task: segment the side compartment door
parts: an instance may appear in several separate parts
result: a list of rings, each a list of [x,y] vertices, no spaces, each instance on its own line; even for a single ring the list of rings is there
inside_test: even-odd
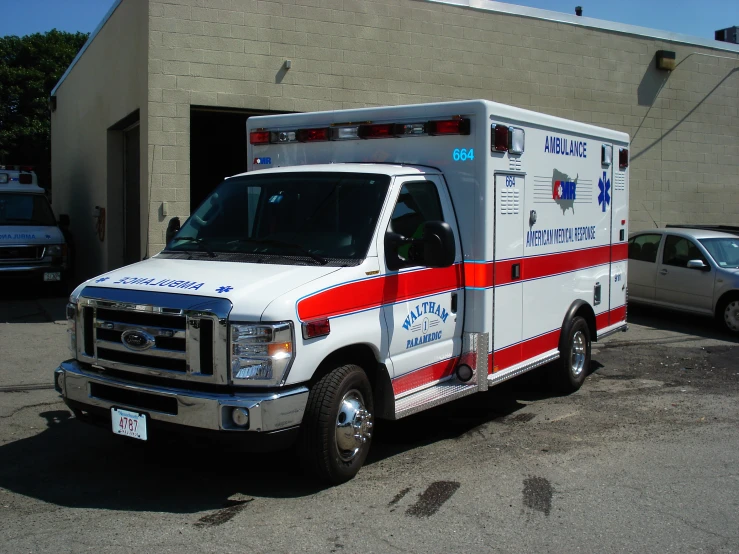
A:
[[[524,247],[525,224],[524,219],[524,189],[525,179],[524,175],[500,174],[496,173],[494,178],[495,194],[495,227],[493,333],[493,355],[492,372],[500,371],[521,361],[521,345],[523,326],[523,286],[521,282]]]
[[[613,184],[611,188],[611,262],[609,310],[608,325],[614,325],[624,320],[626,316],[626,293],[628,273],[628,176],[626,168],[621,168],[616,164],[612,164],[611,171],[613,178]]]
[[[382,253],[380,267],[384,275],[383,312],[388,330],[388,353],[394,368],[394,393],[398,395],[439,381],[449,376],[456,366],[456,358],[461,354],[464,302],[460,243],[451,202],[440,178],[433,176],[396,178],[397,199],[383,231],[378,234],[378,252]],[[395,271],[387,269],[383,235],[388,230],[408,238],[422,238],[424,224],[430,221],[444,221],[450,224],[455,233],[456,251],[455,264],[447,268],[408,267]],[[410,247],[404,245],[399,248],[399,255],[404,258],[411,256]]]

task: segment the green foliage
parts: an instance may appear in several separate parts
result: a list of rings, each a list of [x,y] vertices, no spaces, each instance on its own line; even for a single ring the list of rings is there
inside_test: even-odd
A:
[[[84,33],[70,33],[53,30],[43,34],[37,33],[21,37],[13,36],[0,37],[0,163],[35,165],[41,186],[49,186],[50,168],[50,121],[49,98],[51,91],[89,36]]]

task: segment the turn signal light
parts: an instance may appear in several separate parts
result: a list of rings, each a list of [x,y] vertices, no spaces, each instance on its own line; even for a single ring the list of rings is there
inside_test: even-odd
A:
[[[302,335],[305,340],[330,334],[330,323],[328,319],[322,319],[318,320],[315,320],[308,322],[302,324]]]
[[[509,127],[504,125],[496,125],[493,129],[493,137],[492,146],[493,150],[503,152],[508,151],[509,145]]]

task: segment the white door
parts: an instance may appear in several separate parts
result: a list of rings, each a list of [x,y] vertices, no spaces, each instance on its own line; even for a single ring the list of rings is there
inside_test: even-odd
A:
[[[421,238],[425,221],[445,221],[451,225],[456,235],[456,264],[447,268],[429,268],[419,265],[394,271],[387,269],[384,257],[380,263],[385,285],[383,310],[389,338],[388,352],[393,365],[395,379],[401,378],[402,385],[393,387],[400,394],[447,378],[456,366],[456,358],[461,354],[461,338],[463,322],[464,298],[462,283],[461,251],[451,204],[441,181],[435,177],[399,177],[394,185],[397,198],[386,228],[407,238]],[[413,259],[415,254],[407,245],[398,250],[402,258]],[[379,233],[378,241],[384,242],[384,233]],[[384,252],[384,243],[377,246],[379,252]]]
[[[522,361],[521,344],[523,329],[523,286],[521,282],[525,232],[524,209],[523,205],[525,177],[520,175],[495,174],[495,250],[493,327],[494,331],[493,342],[494,351],[492,372],[500,371]]]

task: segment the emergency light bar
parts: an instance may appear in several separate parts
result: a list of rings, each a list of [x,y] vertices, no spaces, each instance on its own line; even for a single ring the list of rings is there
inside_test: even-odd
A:
[[[396,138],[402,137],[452,135],[470,135],[470,122],[468,118],[455,117],[449,120],[421,122],[417,123],[391,123],[375,124],[371,123],[355,124],[345,124],[323,128],[271,131],[264,129],[252,131],[249,138],[251,145],[295,143],[367,139]]]

